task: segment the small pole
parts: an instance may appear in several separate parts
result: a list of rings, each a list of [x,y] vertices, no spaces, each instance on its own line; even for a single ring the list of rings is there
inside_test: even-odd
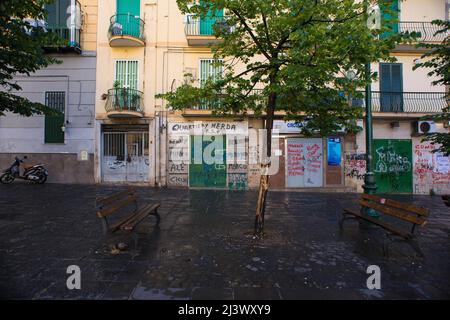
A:
[[[371,65],[369,61],[365,66],[366,87],[365,88],[365,105],[366,109],[365,122],[366,146],[366,172],[364,178],[364,186],[363,184],[364,193],[369,194],[375,194],[377,187],[373,170],[373,134],[372,111],[372,102],[371,79]],[[379,215],[374,209],[370,208],[362,207],[363,212],[370,216],[375,217],[379,217]],[[366,16],[367,14],[368,4],[367,0],[365,0],[366,10]]]

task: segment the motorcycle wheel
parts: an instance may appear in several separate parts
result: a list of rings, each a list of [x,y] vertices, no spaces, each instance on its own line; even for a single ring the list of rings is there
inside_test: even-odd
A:
[[[0,183],[5,184],[10,184],[15,180],[14,176],[9,173],[5,173],[1,176],[0,177]]]
[[[47,179],[47,175],[43,174],[41,174],[40,177],[40,179],[36,181],[38,184],[43,184],[45,183]]]

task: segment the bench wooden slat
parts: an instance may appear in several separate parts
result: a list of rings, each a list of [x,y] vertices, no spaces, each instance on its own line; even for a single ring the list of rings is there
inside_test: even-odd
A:
[[[97,206],[103,207],[107,206],[124,197],[129,195],[132,196],[135,194],[135,190],[133,188],[129,188],[125,190],[117,193],[110,196],[98,198],[97,197],[96,202]]]
[[[134,229],[134,227],[154,211],[161,205],[159,204],[150,204],[142,207],[137,210],[135,216],[127,221],[120,227],[121,229],[130,231],[130,230]]]
[[[423,225],[426,224],[426,219],[409,214],[404,211],[398,210],[394,208],[389,207],[379,203],[377,203],[370,201],[364,200],[360,200],[360,204],[365,207],[371,208],[383,213],[409,222],[415,224],[419,225]]]
[[[132,213],[124,217],[113,224],[110,228],[110,232],[113,232],[117,230],[118,229],[129,220],[131,219],[135,216],[135,212],[132,212]]]
[[[134,196],[127,196],[127,198],[123,199],[125,200],[117,201],[112,205],[104,209],[100,209],[96,214],[100,217],[104,217],[108,216],[112,214],[116,211],[120,209],[137,201],[137,200],[136,196],[132,195]]]
[[[396,229],[395,229],[390,225],[381,221],[381,220],[364,215],[361,214],[351,210],[345,209],[344,211],[345,213],[353,215],[361,219],[368,221],[385,229],[392,233],[402,237],[407,238],[411,236],[409,233],[402,232]]]
[[[420,207],[406,203],[399,202],[394,200],[384,198],[374,195],[366,194],[362,194],[362,199],[374,201],[388,206],[407,211],[409,211],[418,215],[424,216],[428,216],[429,214],[429,210],[425,208],[421,207]],[[384,203],[380,202],[383,201]]]

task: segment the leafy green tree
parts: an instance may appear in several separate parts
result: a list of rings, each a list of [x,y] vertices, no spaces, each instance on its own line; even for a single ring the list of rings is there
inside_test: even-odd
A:
[[[426,117],[428,119],[441,122],[450,122],[450,109],[448,88],[450,84],[450,21],[435,20],[432,23],[440,28],[435,34],[435,36],[442,34],[446,36],[442,42],[437,44],[432,44],[422,43],[418,46],[429,50],[421,57],[424,61],[414,66],[414,69],[421,68],[429,68],[432,70],[428,72],[428,76],[433,76],[437,78],[432,84],[436,86],[446,86],[447,88],[446,97],[447,105],[439,114]],[[442,152],[446,155],[450,155],[450,132],[444,133],[432,133],[427,135],[422,141],[429,141],[433,144],[438,144],[439,148],[435,149],[434,152]]]
[[[53,2],[55,0],[2,0],[0,3],[0,85],[4,90],[0,91],[0,116],[5,114],[5,112],[11,112],[26,116],[30,116],[34,114],[55,114],[54,110],[39,103],[32,102],[25,98],[12,94],[11,91],[19,91],[21,88],[14,79],[15,75],[20,74],[29,75],[39,69],[59,61],[47,55],[45,56],[42,48],[43,44],[58,44],[62,43],[60,38],[56,35],[45,31],[42,26],[31,23],[32,19],[36,20],[41,20],[45,19],[45,15],[44,4]]]
[[[379,4],[386,8],[392,8],[392,0],[358,2],[353,0],[215,0],[204,1],[176,0],[181,11],[201,18],[210,17],[224,10],[225,18],[218,17],[213,33],[222,40],[211,47],[214,56],[223,71],[222,76],[198,85],[195,79],[190,79],[174,91],[156,96],[166,99],[173,109],[181,109],[202,105],[206,101],[214,101],[209,105],[215,114],[228,115],[244,115],[251,112],[264,119],[267,132],[267,156],[271,156],[271,141],[273,122],[276,113],[285,115],[284,119],[306,122],[302,129],[304,134],[327,136],[345,128],[349,132],[357,132],[356,119],[362,117],[363,108],[352,106],[348,97],[361,97],[358,88],[364,87],[368,80],[376,79],[377,74],[365,75],[364,64],[381,61],[394,61],[389,52],[406,36],[395,34],[385,36],[392,28],[392,20],[377,29],[368,28],[373,18],[368,12],[369,5]],[[259,195],[255,223],[257,234],[263,230],[265,203],[269,179],[264,167],[270,166],[270,162],[263,161]]]

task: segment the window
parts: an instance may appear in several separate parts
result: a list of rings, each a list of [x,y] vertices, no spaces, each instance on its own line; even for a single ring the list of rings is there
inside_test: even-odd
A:
[[[402,63],[380,63],[380,104],[382,112],[403,112],[403,100],[402,67]]]
[[[52,26],[61,26],[67,27],[67,22],[69,17],[71,1],[69,0],[57,0],[52,3],[44,5],[48,13],[47,20],[48,24]]]
[[[138,90],[138,61],[125,61],[116,61],[115,76],[115,80],[119,82],[121,88],[128,88]]]
[[[200,59],[200,86],[204,86],[207,80],[215,81],[221,78],[222,72],[222,66],[217,64],[217,62],[222,62],[222,60],[206,59]],[[220,105],[220,99],[216,99],[212,100],[201,100],[201,105],[197,108],[202,109],[210,109]]]
[[[45,143],[64,143],[64,138],[65,138],[63,129],[65,118],[65,92],[45,92],[45,105],[62,113],[60,115],[50,116],[45,116]]]
[[[222,66],[215,64],[218,62],[222,62],[222,60],[216,61],[218,60],[210,59],[201,59],[200,62],[200,84],[202,85],[209,79],[214,81],[220,79],[220,78],[222,74]]]

